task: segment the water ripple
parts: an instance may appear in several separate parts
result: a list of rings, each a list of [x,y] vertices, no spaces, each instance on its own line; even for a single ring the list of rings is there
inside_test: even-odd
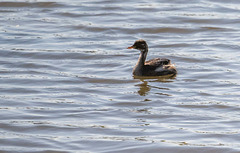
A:
[[[127,1],[111,1],[107,0],[95,1],[84,0],[80,1],[72,0],[67,2],[61,0],[57,2],[33,1],[20,2],[14,1],[0,2],[0,42],[0,101],[1,118],[0,125],[0,151],[5,152],[67,152],[160,152],[200,152],[237,153],[240,149],[238,137],[239,133],[239,91],[240,87],[239,78],[239,9],[237,1],[220,2],[215,0],[191,1],[141,1],[137,2]],[[136,50],[125,49],[140,38],[147,40],[149,47],[148,59],[159,57],[165,57],[171,59],[178,69],[178,74],[175,78],[158,77],[132,77],[132,71],[140,53]]]

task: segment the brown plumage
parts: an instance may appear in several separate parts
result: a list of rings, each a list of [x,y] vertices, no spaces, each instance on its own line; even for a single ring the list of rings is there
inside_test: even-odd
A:
[[[132,46],[127,48],[128,49],[136,49],[140,50],[140,55],[137,63],[133,70],[133,75],[136,76],[162,76],[169,75],[173,76],[177,74],[176,68],[175,67],[171,62],[169,59],[163,58],[156,58],[145,62],[147,55],[148,51],[148,47],[147,42],[141,39],[136,41],[135,42]]]

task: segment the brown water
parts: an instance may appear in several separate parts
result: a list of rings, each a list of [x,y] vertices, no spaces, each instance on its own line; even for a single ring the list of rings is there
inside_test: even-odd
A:
[[[0,1],[0,8],[0,117],[0,152],[137,152],[159,152],[170,153],[177,152],[184,153],[188,152],[201,153],[240,153],[240,41],[240,1],[234,0],[226,1],[208,0],[194,1],[169,0],[127,1],[92,0],[46,1],[30,0],[28,1]],[[179,74],[174,79],[158,78],[142,78],[134,79],[131,74],[138,57],[139,51],[125,49],[140,38],[146,39],[150,48],[148,59],[159,57],[170,58],[175,63]]]

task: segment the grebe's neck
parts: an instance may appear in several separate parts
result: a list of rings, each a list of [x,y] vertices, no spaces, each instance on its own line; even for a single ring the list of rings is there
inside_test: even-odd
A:
[[[140,52],[140,55],[137,63],[133,70],[133,75],[142,76],[143,74],[143,69],[145,61],[147,56],[148,50],[148,48],[144,49],[146,50]]]

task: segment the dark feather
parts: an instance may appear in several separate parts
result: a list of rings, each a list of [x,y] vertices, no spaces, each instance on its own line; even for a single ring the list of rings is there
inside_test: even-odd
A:
[[[176,74],[176,70],[174,66],[172,65],[170,60],[165,58],[156,58],[145,62],[145,64],[143,68],[143,75],[150,76],[159,75],[163,75]]]
[[[148,61],[145,62],[145,65],[149,65],[158,67],[163,65],[167,65],[171,64],[171,61],[169,59],[163,58],[155,58],[153,59],[152,59]]]

